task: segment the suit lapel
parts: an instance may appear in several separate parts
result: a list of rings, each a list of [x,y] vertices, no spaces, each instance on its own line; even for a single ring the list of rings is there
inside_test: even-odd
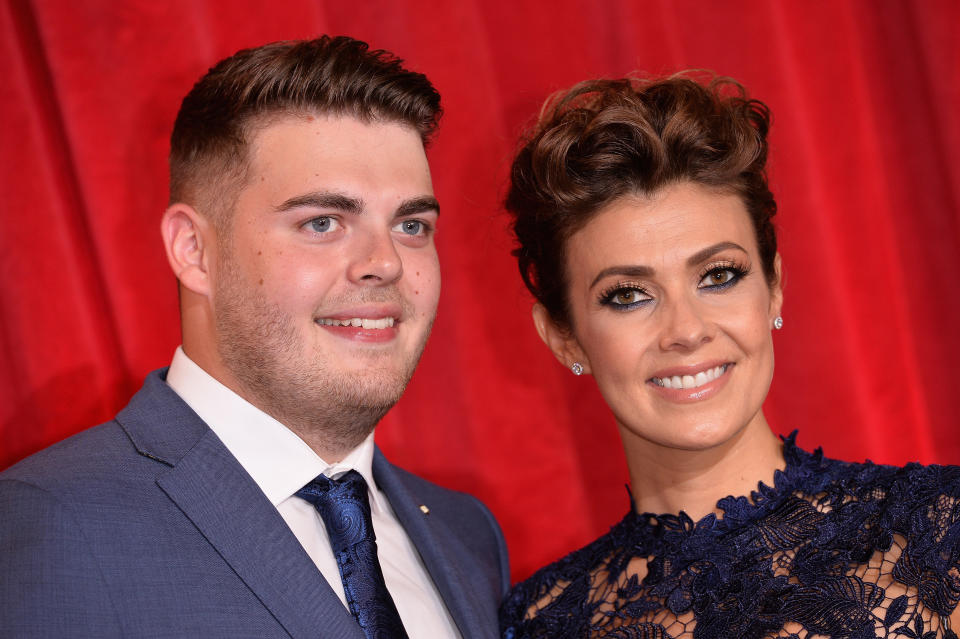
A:
[[[292,637],[363,638],[362,631],[326,582],[276,509],[213,432],[160,380],[159,386],[148,381],[144,389],[117,418],[141,453],[173,466],[158,477],[157,484],[181,510]]]
[[[481,629],[498,627],[496,619],[480,618],[486,608],[483,599],[473,586],[475,582],[466,571],[462,557],[469,557],[469,551],[443,523],[442,518],[433,514],[427,516],[419,509],[422,503],[414,493],[403,477],[383,456],[377,448],[374,459],[373,470],[378,487],[385,493],[395,513],[420,555],[440,595],[464,639],[496,636],[492,634],[483,633]]]

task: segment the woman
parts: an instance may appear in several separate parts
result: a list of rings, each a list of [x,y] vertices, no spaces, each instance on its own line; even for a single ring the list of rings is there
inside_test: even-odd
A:
[[[588,81],[549,101],[513,164],[507,207],[514,217],[520,273],[537,300],[533,314],[537,331],[561,363],[577,375],[592,374],[618,425],[631,478],[633,508],[610,532],[517,585],[502,606],[504,637],[953,637],[960,594],[960,468],[910,465],[904,468],[838,462],[799,449],[792,436],[781,442],[770,430],[761,409],[775,368],[771,332],[781,328],[782,275],[772,218],[777,208],[764,174],[770,112],[732,80],[718,78],[704,84],[682,75],[655,81]]]

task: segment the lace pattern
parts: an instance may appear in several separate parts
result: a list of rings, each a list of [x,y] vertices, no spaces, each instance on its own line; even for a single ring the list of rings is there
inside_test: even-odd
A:
[[[503,637],[509,639],[532,637],[608,637],[628,639],[815,638],[909,637],[914,639],[957,638],[947,619],[960,600],[960,467],[950,466],[852,464],[824,458],[820,449],[811,455],[795,446],[796,431],[784,440],[785,470],[776,472],[773,487],[761,484],[751,497],[728,497],[717,503],[724,516],[709,515],[695,523],[686,515],[635,514],[632,509],[608,534],[540,571],[511,591],[501,609]]]

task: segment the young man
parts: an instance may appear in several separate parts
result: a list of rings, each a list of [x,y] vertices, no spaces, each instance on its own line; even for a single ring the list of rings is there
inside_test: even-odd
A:
[[[274,44],[240,52],[211,69],[184,99],[171,139],[171,202],[161,226],[169,261],[179,281],[183,340],[168,370],[156,371],[116,419],[60,443],[0,473],[0,626],[8,636],[399,637],[495,637],[497,605],[509,581],[503,536],[488,509],[469,496],[447,491],[392,466],[373,445],[373,427],[402,394],[424,347],[436,310],[441,279],[432,235],[439,213],[423,148],[439,120],[439,96],[424,76],[404,70],[397,59],[353,39],[324,37],[314,41]]]

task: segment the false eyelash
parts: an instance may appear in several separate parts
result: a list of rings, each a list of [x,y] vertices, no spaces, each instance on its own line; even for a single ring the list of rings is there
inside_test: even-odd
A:
[[[734,261],[723,261],[713,263],[705,267],[701,272],[697,281],[701,281],[711,273],[729,271],[735,276],[725,283],[712,285],[708,287],[711,290],[722,290],[734,285],[750,273],[750,268],[748,265]]]
[[[624,290],[636,290],[642,295],[649,295],[646,289],[639,283],[622,281],[609,286],[599,293],[598,298],[598,302],[602,305],[608,306],[618,310],[628,309],[644,302],[649,301],[649,299],[643,300],[628,304],[616,304],[612,301],[614,296],[618,293]]]

